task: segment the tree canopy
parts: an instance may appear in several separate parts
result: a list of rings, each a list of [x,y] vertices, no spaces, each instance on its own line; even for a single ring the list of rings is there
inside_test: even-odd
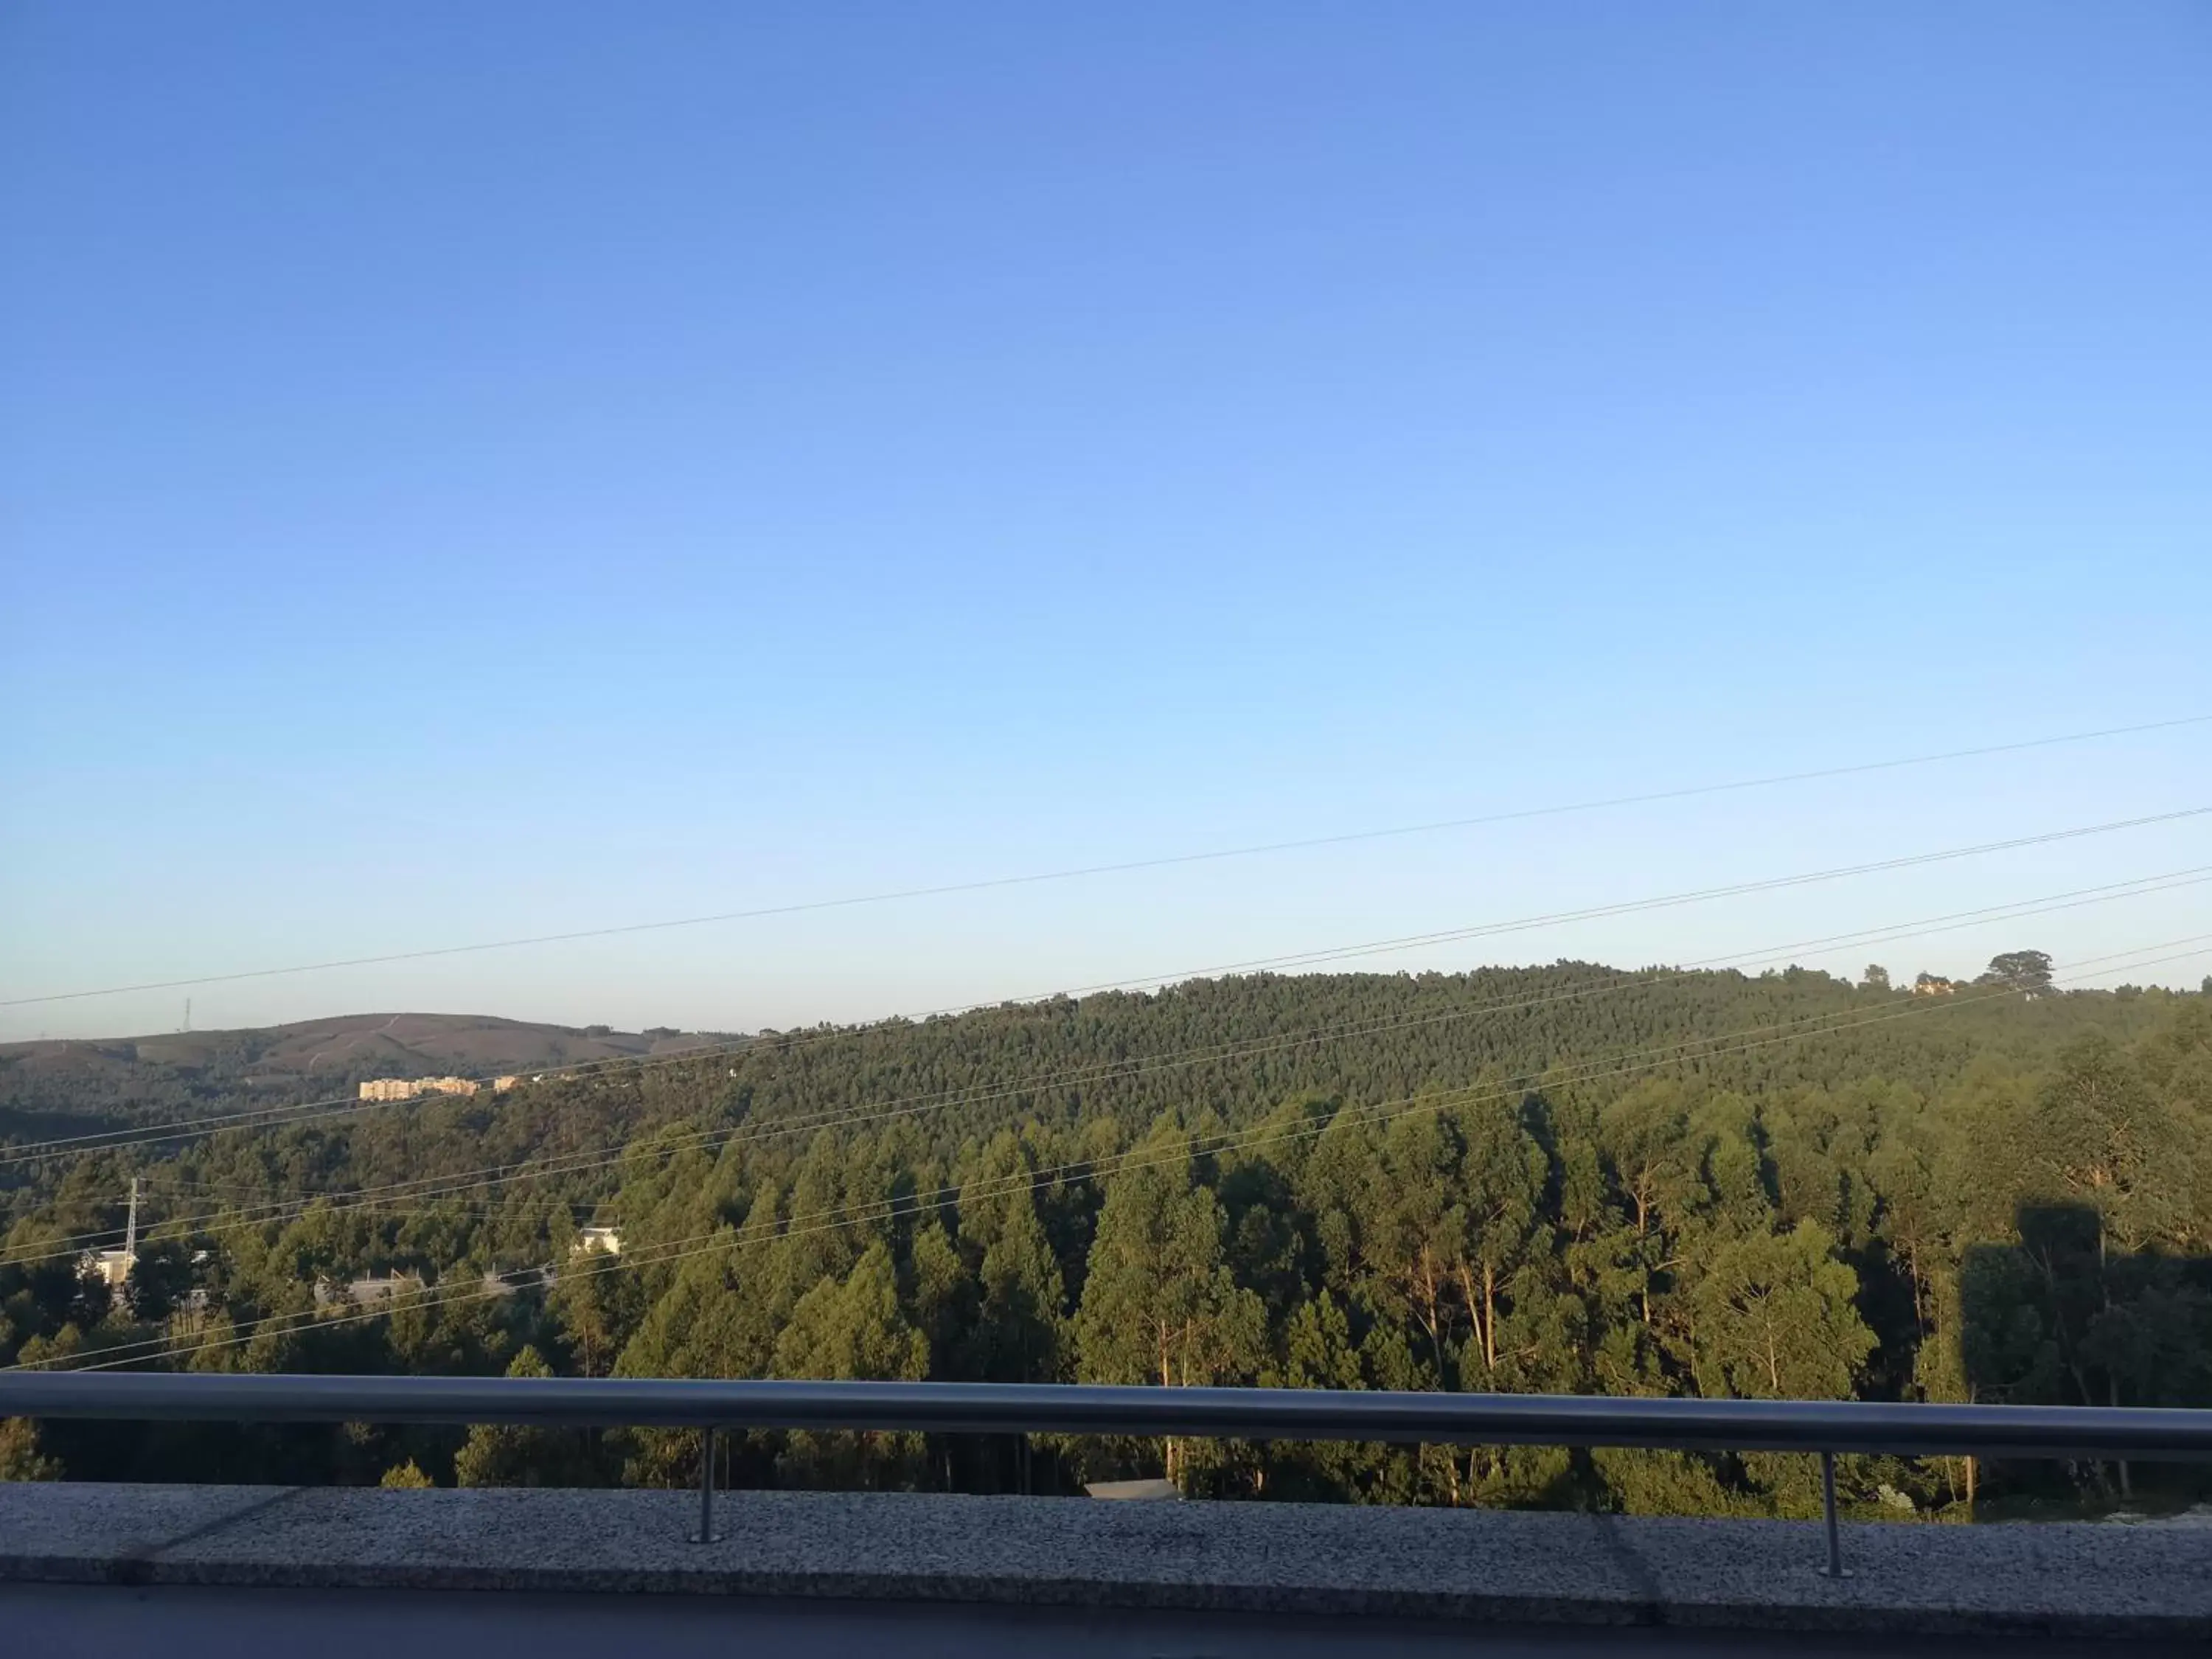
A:
[[[923,1378],[2212,1406],[2212,998],[2057,992],[2026,951],[1999,956],[1983,982],[1937,999],[1814,973],[1624,975],[1582,964],[1468,975],[1258,976],[865,1028],[761,1036],[738,1049],[517,1089],[9,1164],[0,1364],[115,1363],[206,1370]],[[756,1434],[731,1438],[732,1477],[752,1483],[1057,1488],[1105,1475],[1164,1472],[1193,1492],[1795,1513],[1814,1500],[1791,1460],[1527,1449],[1254,1446]],[[689,1480],[697,1437],[508,1429],[102,1426],[0,1425],[0,1475],[463,1484]],[[2130,1474],[1876,1461],[1846,1468],[1847,1488],[1883,1484],[1929,1510],[2010,1488],[2117,1492]],[[81,1272],[80,1251],[113,1241],[131,1176],[146,1194],[137,1261],[119,1288]]]

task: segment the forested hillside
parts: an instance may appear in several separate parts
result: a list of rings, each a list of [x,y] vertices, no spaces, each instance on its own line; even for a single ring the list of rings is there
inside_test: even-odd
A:
[[[487,1017],[380,1012],[245,1030],[184,1031],[116,1040],[52,1040],[0,1044],[0,1144],[70,1132],[64,1117],[94,1115],[118,1126],[179,1120],[234,1107],[263,1107],[314,1093],[352,1095],[359,1081],[375,1077],[415,1078],[430,1074],[532,1072],[675,1051],[713,1040],[664,1028],[641,1033],[617,1032],[604,1025],[579,1030]]]
[[[2055,990],[2019,957],[1981,982],[1932,997],[1810,973],[1625,973],[1584,964],[1455,975],[1245,977],[860,1028],[764,1035],[679,1054],[628,1055],[497,1097],[319,1108],[58,1146],[57,1103],[0,1158],[12,1219],[0,1274],[0,1364],[282,1370],[961,1378],[2212,1405],[2212,996]],[[1060,1489],[1109,1474],[1161,1473],[1210,1494],[1776,1512],[1813,1503],[1806,1460],[1617,1452],[759,1437],[736,1444],[740,1482]],[[9,1425],[0,1455],[11,1472],[264,1480],[682,1480],[697,1457],[685,1437],[491,1430],[126,1429]],[[1858,1502],[1952,1515],[1994,1493],[2184,1486],[2185,1475],[2085,1467],[2069,1472],[1869,1460],[1845,1472]],[[82,1251],[118,1245],[132,1177],[143,1194],[137,1260],[121,1291],[81,1271]]]

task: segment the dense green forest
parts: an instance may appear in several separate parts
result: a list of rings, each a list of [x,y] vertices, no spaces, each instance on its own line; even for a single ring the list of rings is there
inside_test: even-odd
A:
[[[319,1110],[161,1139],[35,1150],[82,1103],[24,1099],[0,1171],[9,1223],[0,1278],[0,1364],[300,1370],[933,1378],[2212,1405],[2212,995],[2055,990],[2033,952],[2015,952],[1979,981],[1932,996],[1817,973],[1621,972],[1585,964],[1461,975],[1249,976],[857,1028],[768,1034],[471,1097]],[[1056,1490],[1111,1474],[1165,1474],[1196,1494],[1444,1504],[1576,1504],[1639,1511],[1802,1513],[1816,1502],[1808,1459],[1640,1452],[754,1434],[730,1447],[738,1483]],[[673,1482],[692,1478],[697,1440],[679,1434],[14,1424],[0,1428],[0,1474],[291,1481]],[[2182,1472],[1863,1460],[1844,1471],[1853,1502],[1870,1511],[1956,1516],[2033,1498],[2099,1502],[2192,1491]],[[138,1251],[121,1290],[84,1271],[83,1251],[119,1245],[132,1178],[143,1191]],[[131,1121],[128,1103],[102,1098],[100,1124]]]

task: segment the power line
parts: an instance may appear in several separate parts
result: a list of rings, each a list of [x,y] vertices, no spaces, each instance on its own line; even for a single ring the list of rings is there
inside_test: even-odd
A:
[[[1581,1084],[1650,1068],[1664,1061],[1562,1079],[1549,1073],[1528,1073],[1485,1095],[1462,1089],[1340,1112],[1316,1125],[1226,1137],[1201,1150],[1193,1141],[1174,1153],[1139,1159],[1133,1152],[1113,1159],[1066,1164],[1020,1176],[994,1188],[942,1188],[929,1196],[881,1200],[862,1208],[825,1210],[794,1220],[770,1237],[774,1242],[934,1212],[964,1200],[982,1201],[1025,1189],[1034,1192],[1057,1181],[1073,1186],[1097,1177],[1273,1141],[1316,1137],[1341,1121],[1371,1122],[1493,1098],[1504,1098],[1538,1080]],[[722,1228],[648,1249],[581,1270],[592,1274],[625,1267],[662,1266],[742,1246],[743,1231]],[[294,1322],[277,1335],[311,1328],[324,1328],[386,1317],[392,1310],[379,1309],[317,1322],[312,1312],[270,1316],[255,1322],[250,1331],[216,1342],[195,1345],[192,1352],[255,1340],[280,1318]],[[108,1369],[153,1358],[169,1343],[166,1336],[96,1351],[106,1358],[72,1369]],[[418,1309],[505,1294],[487,1287],[463,1286],[447,1293],[410,1299],[405,1305]],[[1697,1059],[1798,1040],[1846,1027],[1835,1025],[1738,1045],[1735,1049],[1711,1049]],[[1911,1004],[1906,1008],[1853,1024],[1873,1024],[1918,1012]],[[33,1361],[5,1369],[27,1369],[54,1362]],[[2000,992],[1966,1000],[1978,1002],[2006,994]]]
[[[0,1000],[0,1008],[27,1006],[580,941],[1005,889],[1474,828],[1850,776],[2094,741],[2207,723],[2212,713],[2162,720],[1909,757],[1351,832],[836,897],[549,933]]]
[[[1723,958],[1663,975],[1618,978],[1611,983],[1513,1002],[1489,1003],[1417,1018],[1284,1034],[1245,1043],[1206,1045],[1130,1061],[1094,1063],[1008,1085],[913,1096],[858,1110],[649,1139],[647,1146],[654,1155],[714,1150],[806,1132],[867,1127],[944,1106],[972,1106],[1031,1094],[1055,1085],[1155,1073],[1366,1035],[1431,1026],[1486,1014],[1513,1012],[1679,981],[1712,963],[1759,962],[1818,945],[1839,948],[1950,931],[1982,923],[1970,920],[1940,927],[1908,922]],[[398,1182],[345,1193],[271,1200],[240,1212],[226,1210],[170,1219],[161,1226],[184,1230],[175,1236],[228,1232],[295,1220],[327,1199],[332,1214],[366,1211],[385,1214],[437,1215],[466,1208],[489,1217],[497,1206],[449,1205],[400,1208],[400,1199],[430,1200],[520,1181],[586,1174],[622,1163],[638,1143],[611,1149],[587,1149],[537,1164],[528,1162]],[[5,1265],[25,1266],[71,1256],[113,1231],[106,1229],[57,1240],[42,1254],[11,1257]],[[1955,915],[1999,920],[2074,906],[2027,902]],[[2125,951],[2088,960],[2120,965],[2070,972],[2068,978],[2092,977],[2141,966],[2120,960],[2141,952]]]
[[[2200,817],[2212,812],[2207,805],[1821,870],[1419,934],[1066,988],[1015,1001],[1079,995],[1215,975],[1299,967],[1697,903],[1969,858]],[[186,1139],[217,1128],[276,1127],[402,1103],[334,1098],[207,1117],[149,1129],[100,1131],[33,1144],[0,1154],[0,1166],[61,1155]],[[575,1077],[604,1068],[628,1067],[663,1057],[623,1056],[544,1069],[536,1077]],[[665,1057],[669,1064],[755,1048],[757,1038],[731,1044],[705,1045]],[[1002,1006],[991,1001],[933,1012],[921,1018]],[[821,1034],[815,1042],[850,1037],[849,1030]]]
[[[1349,1115],[1354,1122],[1373,1122],[1512,1096],[1540,1084],[1581,1085],[1650,1070],[1680,1060],[1708,1059],[1906,1018],[1926,1016],[2014,994],[2007,988],[1883,1012],[1868,1018],[1773,1036],[1693,1054],[1678,1053],[1704,1042],[1726,1042],[1728,1037],[1688,1040],[1638,1052],[1659,1059],[1562,1078],[1553,1070],[1528,1073],[1488,1090],[1449,1091],[1342,1111],[1316,1124],[1224,1136],[1201,1150],[1194,1140],[1174,1152],[1141,1160],[1132,1154],[1032,1172],[974,1195],[981,1200],[1059,1184],[1081,1184],[1104,1176],[1279,1141],[1316,1138]],[[772,1237],[777,1241],[942,1210],[969,1196],[963,1188],[947,1187],[928,1195],[883,1200],[855,1214],[840,1208],[796,1218]],[[745,1241],[741,1231],[727,1228],[623,1255],[570,1273],[595,1274],[629,1267],[663,1266],[737,1247]],[[356,1323],[391,1316],[392,1309],[380,1309],[319,1321],[313,1311],[266,1316],[244,1333],[189,1348],[192,1354],[253,1341],[279,1318],[294,1322],[276,1334]],[[85,1370],[112,1369],[152,1358],[172,1347],[165,1336],[96,1351],[102,1358],[66,1369]],[[411,1310],[505,1295],[478,1284],[447,1294],[412,1297],[402,1305]],[[2204,955],[2202,948],[2105,969],[2138,969]],[[2166,948],[2160,944],[2088,960],[2104,963]],[[5,1370],[41,1369],[58,1361],[19,1362]],[[1800,1018],[1729,1035],[1753,1036]],[[2166,944],[2191,944],[2212,935],[2198,935]],[[2086,976],[2077,973],[2055,976],[2064,981]]]
[[[786,1238],[863,1224],[869,1220],[888,1218],[900,1213],[917,1213],[925,1209],[942,1207],[951,1201],[958,1188],[945,1188],[931,1195],[929,1200],[917,1199],[883,1200],[856,1212],[844,1206],[824,1210],[791,1218],[776,1237]],[[659,1265],[738,1243],[738,1236],[725,1227],[714,1231],[671,1242],[632,1254],[632,1260],[623,1265]],[[1424,1103],[1439,1106],[1453,1103],[1469,1091],[1465,1088],[1427,1097],[1411,1097],[1383,1105],[1401,1107]],[[1049,1170],[1030,1172],[1020,1184],[1036,1185],[1044,1178],[1073,1170],[1097,1169],[1097,1164],[1064,1164]],[[133,1349],[153,1349],[167,1346],[167,1338],[151,1338],[101,1352],[109,1355]],[[304,1312],[299,1314],[270,1316],[256,1323],[255,1334],[277,1319],[311,1319],[313,1315]],[[1808,1017],[1801,1017],[1794,1021],[1777,1022],[1747,1030],[1752,1032],[1771,1030],[1782,1024],[1803,1024]],[[1670,1053],[1690,1045],[1690,1042],[1676,1042],[1643,1053]],[[383,1310],[373,1314],[345,1316],[324,1322],[332,1324],[354,1322],[363,1317],[381,1316]],[[410,1305],[419,1307],[432,1302],[465,1298],[465,1293],[458,1297],[432,1297],[415,1299]],[[1110,1161],[1115,1173],[1126,1167],[1146,1167],[1130,1163],[1131,1155],[1126,1154],[1121,1158]],[[1540,1074],[1531,1073],[1516,1082],[1523,1082]],[[706,1249],[694,1249],[684,1247],[704,1244]],[[987,1189],[981,1196],[998,1195]],[[33,1361],[30,1365],[40,1365],[48,1362]],[[1502,1090],[1513,1085],[1496,1085]],[[24,1369],[20,1365],[8,1369]]]
[[[1085,1082],[1115,1080],[1383,1032],[1421,1029],[1488,1014],[1508,1013],[1682,981],[1716,965],[1745,966],[1809,950],[1814,954],[1916,938],[2202,884],[2212,866],[2194,870],[1933,917],[1705,959],[1667,974],[1619,977],[1608,983],[1516,1001],[1488,1003],[1419,1017],[1283,1034],[1240,1043],[1200,1045],[1131,1060],[1092,1062],[1009,1084],[905,1097],[870,1108],[650,1138],[651,1151],[659,1154],[721,1149],[811,1131],[866,1127],[940,1107],[970,1107]],[[385,1215],[451,1213],[465,1206],[451,1203],[410,1209],[398,1207],[401,1198],[427,1200],[516,1182],[586,1174],[622,1163],[634,1144],[612,1149],[586,1149],[553,1158],[401,1181],[356,1190],[268,1199],[241,1212],[222,1210],[168,1219],[161,1228],[222,1233],[295,1219],[325,1200],[333,1214],[369,1210]],[[112,1234],[112,1228],[50,1241],[44,1254],[12,1257],[6,1265],[29,1265],[64,1257]]]

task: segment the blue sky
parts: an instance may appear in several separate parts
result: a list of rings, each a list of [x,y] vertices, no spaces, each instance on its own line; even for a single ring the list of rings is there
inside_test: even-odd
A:
[[[1388,824],[2212,712],[2211,15],[2194,4],[1696,5],[592,6],[534,4],[15,6],[0,26],[0,998],[634,921]],[[2212,801],[2212,726],[1905,773],[1154,874],[202,990],[196,1025],[400,1006],[740,1029],[939,1006],[1928,849]],[[2212,832],[2188,823],[1926,872],[1406,958],[1683,960],[2208,861]],[[1893,949],[1899,967],[1962,969],[2020,942],[2075,957],[2212,929],[2209,888]],[[180,994],[0,1009],[0,1038],[173,1028]],[[2212,957],[2141,975],[2194,985]]]

